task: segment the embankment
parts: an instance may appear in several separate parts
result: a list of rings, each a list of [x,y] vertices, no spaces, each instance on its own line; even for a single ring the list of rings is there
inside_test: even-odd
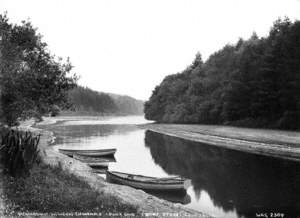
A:
[[[144,125],[138,125],[142,128],[172,136],[194,141],[220,147],[246,152],[279,158],[288,159],[296,161],[300,161],[300,132],[256,129],[223,126],[205,125],[192,125],[170,124],[146,124]]]

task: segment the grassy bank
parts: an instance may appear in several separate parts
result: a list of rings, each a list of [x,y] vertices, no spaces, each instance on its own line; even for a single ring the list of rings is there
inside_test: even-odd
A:
[[[49,214],[54,213],[96,213],[105,215],[111,213],[136,213],[137,209],[130,205],[121,203],[120,200],[114,197],[102,194],[91,189],[89,185],[75,176],[63,170],[59,167],[55,167],[53,168],[44,164],[34,166],[29,177],[23,178],[13,178],[8,176],[4,176],[4,194],[6,197],[6,204],[10,213],[15,214],[24,212],[27,213],[45,213]]]

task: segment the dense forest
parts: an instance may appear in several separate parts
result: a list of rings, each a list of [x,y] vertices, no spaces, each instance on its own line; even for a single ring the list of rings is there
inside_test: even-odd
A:
[[[69,97],[70,101],[73,105],[73,109],[77,112],[81,114],[96,114],[100,115],[111,114],[126,115],[139,114],[143,114],[143,101],[137,100],[131,97],[127,96],[123,96],[114,94],[98,92],[93,90],[86,87],[77,86],[77,87],[69,92]]]
[[[117,112],[118,109],[117,106],[113,100],[109,95],[102,93],[97,92],[88,88],[87,88],[79,86],[69,92],[70,103],[71,101],[76,111],[87,112],[91,112],[106,113],[110,112],[112,113]]]
[[[168,123],[188,123],[211,124],[219,124],[255,127],[289,129],[300,129],[300,21],[291,22],[288,18],[276,20],[267,37],[260,38],[254,33],[249,40],[240,39],[236,44],[228,45],[211,55],[204,63],[199,52],[194,61],[183,72],[167,76],[154,90],[151,97],[145,104],[145,115],[147,119]]]
[[[118,111],[122,114],[143,114],[144,105],[144,101],[140,100],[138,100],[129,96],[123,95],[121,95],[109,93],[107,94],[114,100],[116,105],[117,105]]]

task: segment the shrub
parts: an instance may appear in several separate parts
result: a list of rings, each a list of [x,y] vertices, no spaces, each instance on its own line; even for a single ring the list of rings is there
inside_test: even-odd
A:
[[[40,135],[36,136],[30,132],[25,132],[11,129],[3,128],[1,131],[0,156],[2,157],[1,160],[4,166],[4,172],[14,177],[17,177],[29,175],[29,172],[33,165],[33,164],[37,162],[38,158],[38,144],[40,139]]]

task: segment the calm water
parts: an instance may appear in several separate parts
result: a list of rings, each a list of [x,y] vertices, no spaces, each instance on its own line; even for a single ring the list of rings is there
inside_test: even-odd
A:
[[[203,144],[180,139],[140,129],[135,124],[148,122],[141,117],[123,117],[104,119],[96,119],[79,118],[43,127],[54,132],[56,137],[55,148],[84,149],[107,148],[118,148],[115,157],[117,162],[109,164],[109,169],[123,172],[153,176],[159,176],[178,175],[190,179],[192,184],[189,188],[186,196],[159,196],[166,199],[183,203],[188,207],[201,211],[216,217],[234,218],[239,217],[255,217],[255,213],[285,213],[285,217],[300,217],[300,164],[295,162],[281,160],[219,148]]]

